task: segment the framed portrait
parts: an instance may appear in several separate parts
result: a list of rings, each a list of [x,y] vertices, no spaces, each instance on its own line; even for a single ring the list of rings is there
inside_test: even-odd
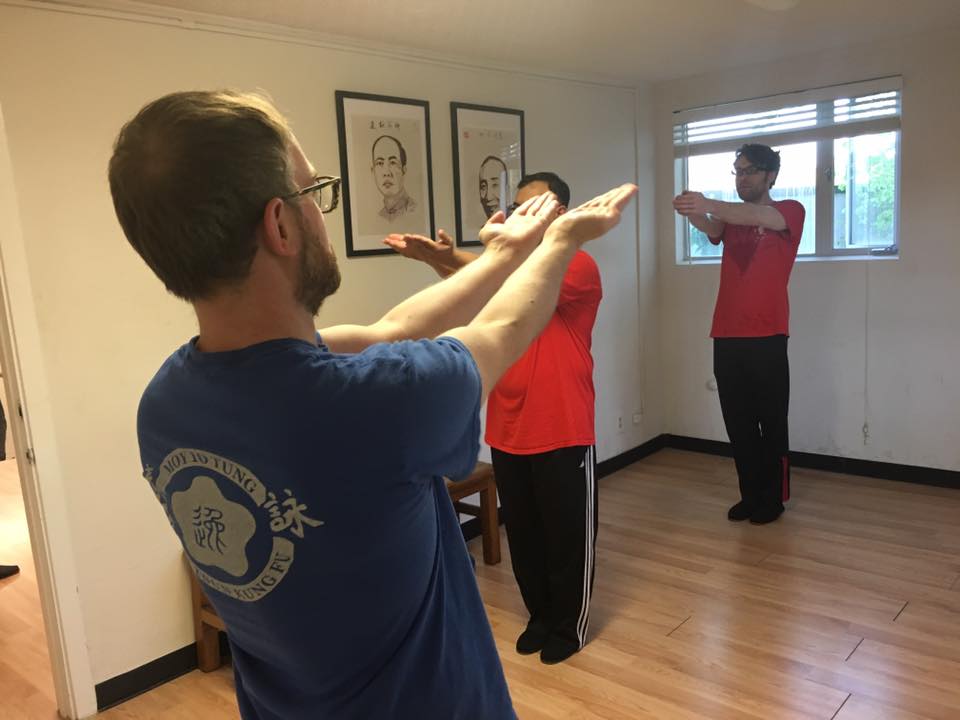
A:
[[[336,90],[336,99],[346,247],[346,256],[394,255],[394,251],[381,242],[389,233],[415,233],[431,237],[435,235],[429,116],[429,103],[425,101]]]
[[[479,230],[497,210],[506,210],[513,200],[519,182],[525,171],[524,138],[524,112],[520,110],[451,102],[451,117],[456,223],[456,240],[458,246],[479,246]]]

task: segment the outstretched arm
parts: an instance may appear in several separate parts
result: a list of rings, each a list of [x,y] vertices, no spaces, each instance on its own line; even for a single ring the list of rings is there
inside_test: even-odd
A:
[[[398,305],[371,326],[341,325],[321,330],[320,334],[326,345],[335,352],[358,352],[375,343],[435,337],[447,330],[469,323],[510,275],[530,254],[557,213],[558,203],[552,192],[528,200],[505,221],[502,213],[495,214],[483,229],[487,246],[484,253],[457,273],[455,278],[449,278],[414,295]]]
[[[740,202],[735,203],[713,200],[697,192],[685,191],[674,199],[674,206],[678,213],[691,218],[695,215],[708,215],[721,223],[763,227],[779,231],[787,228],[787,224],[782,214],[774,206],[754,203]]]
[[[423,262],[431,267],[442,277],[447,277],[477,259],[478,255],[454,247],[452,238],[442,229],[438,233],[437,241],[424,236],[415,234],[390,234],[383,240],[384,244],[390,247],[405,257]]]
[[[636,185],[626,184],[612,190],[559,217],[548,229],[541,244],[534,250],[527,261],[515,272],[469,325],[449,331],[444,335],[457,338],[467,346],[478,366],[482,381],[484,399],[509,366],[515,362],[546,325],[555,309],[562,281],[573,255],[585,242],[601,236],[619,223],[621,212],[637,191]]]

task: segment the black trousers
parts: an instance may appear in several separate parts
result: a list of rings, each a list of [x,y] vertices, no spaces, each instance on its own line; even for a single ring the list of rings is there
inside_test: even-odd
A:
[[[734,455],[742,500],[754,508],[782,507],[790,493],[789,443],[788,439],[789,373],[786,335],[756,338],[715,338],[714,343],[714,369],[723,417]]]
[[[579,648],[585,644],[594,574],[595,547],[597,528],[597,500],[595,447],[577,446],[531,455],[516,455],[492,449],[492,462],[507,534],[513,570],[524,602],[531,616],[530,625],[566,641]]]

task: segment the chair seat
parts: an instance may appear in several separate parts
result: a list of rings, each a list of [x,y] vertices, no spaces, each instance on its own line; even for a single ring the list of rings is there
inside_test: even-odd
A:
[[[462,480],[455,481],[445,477],[446,486],[452,500],[456,501],[489,488],[492,484],[495,490],[495,483],[492,465],[479,461],[471,474]]]

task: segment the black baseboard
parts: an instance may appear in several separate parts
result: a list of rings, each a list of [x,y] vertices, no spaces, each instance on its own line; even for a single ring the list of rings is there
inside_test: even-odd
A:
[[[732,452],[729,442],[716,441],[690,437],[665,434],[660,436],[664,448],[671,448],[727,457],[732,457]]]
[[[632,449],[597,464],[597,473],[598,479],[605,477],[638,461],[666,447],[665,442],[666,435],[660,435]]]
[[[860,476],[953,489],[960,489],[960,472],[921,466],[914,466],[799,452],[792,452],[790,455],[793,466]]]
[[[100,683],[95,686],[98,711],[102,711],[125,701],[189,672],[197,667],[196,645],[192,644],[179,649],[137,668]]]
[[[845,474],[954,489],[960,489],[960,471],[848,458],[838,456],[801,452],[790,452],[791,466]],[[665,434],[661,436],[663,447],[685,450],[728,457],[732,456],[730,444],[725,442]]]
[[[113,707],[198,668],[196,645],[190,644],[135,669],[95,685],[98,713]],[[230,650],[226,634],[220,631],[219,636],[221,655],[225,660],[230,658]]]

